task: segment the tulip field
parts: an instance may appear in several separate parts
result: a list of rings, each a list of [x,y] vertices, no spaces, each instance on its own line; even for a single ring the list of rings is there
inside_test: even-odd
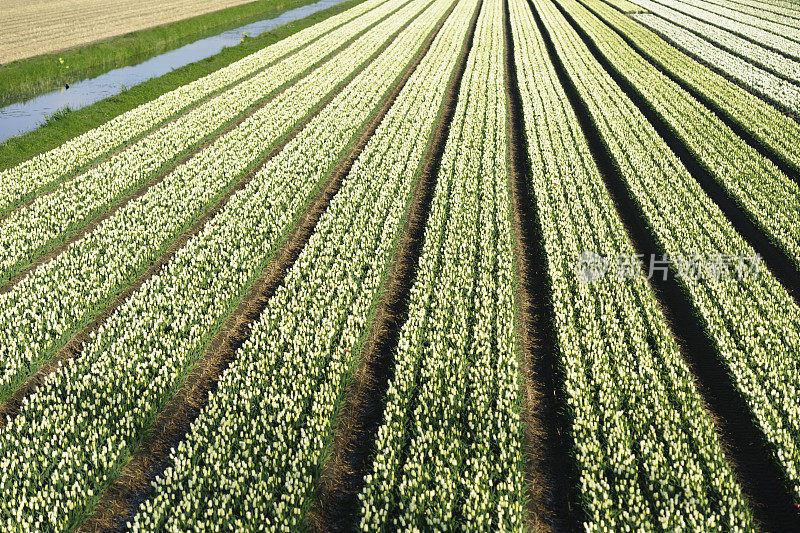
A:
[[[781,0],[365,0],[356,5],[0,173],[0,531],[111,531],[800,531],[800,4]]]

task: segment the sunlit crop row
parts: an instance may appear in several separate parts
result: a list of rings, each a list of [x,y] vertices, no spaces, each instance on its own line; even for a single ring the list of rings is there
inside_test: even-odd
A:
[[[118,308],[84,346],[81,355],[50,376],[0,433],[0,469],[4,490],[0,508],[0,530],[60,530],[75,525],[94,504],[93,500],[114,477],[166,401],[174,395],[183,377],[202,353],[205,345],[259,274],[317,186],[388,91],[387,80],[394,80],[418,50],[449,4],[443,0],[421,13],[376,60],[368,65],[286,148],[260,171],[246,188],[232,197],[230,203],[155,276]]]
[[[588,531],[647,530],[656,526],[666,531],[685,530],[731,530],[752,528],[752,521],[735,478],[726,461],[712,425],[653,294],[643,277],[618,278],[612,274],[590,282],[582,278],[580,255],[586,251],[610,258],[631,257],[636,254],[595,165],[582,130],[561,86],[531,14],[523,0],[511,1],[516,60],[532,171],[531,182],[546,255],[559,356],[564,375],[575,454],[579,469],[580,495]]]
[[[720,254],[730,257],[753,257],[755,253],[738,234],[716,205],[706,195],[648,122],[594,59],[575,33],[547,0],[537,1],[556,43],[556,47],[602,135],[628,189],[662,250],[671,256]],[[682,275],[679,280],[736,387],[749,406],[753,417],[769,443],[795,494],[800,497],[800,405],[797,401],[796,385],[800,380],[800,310],[786,291],[765,268],[755,275],[747,276],[726,275],[716,279],[700,279],[691,275]]]
[[[694,0],[690,3],[686,1],[686,4],[702,9],[705,13],[717,15],[728,20],[733,20],[750,26],[768,31],[776,35],[783,36],[795,41],[800,41],[800,29],[797,25],[797,22],[787,18],[783,23],[774,21],[762,16],[760,12],[757,14],[751,14],[747,13],[740,8],[736,9],[726,6],[724,2],[716,0],[709,1],[705,0]]]
[[[111,298],[131,283],[202,212],[248,171],[303,117],[314,110],[325,96],[373,55],[379,46],[422,10],[425,4],[411,3],[361,37],[343,52],[283,92],[240,125],[148,190],[144,195],[123,207],[94,231],[78,241],[58,256],[32,272],[10,291],[0,296],[0,370],[0,396],[6,395],[86,321],[97,315]]]
[[[779,73],[800,83],[800,63],[738,36],[726,30],[694,18],[653,1],[647,0],[638,0],[638,3],[652,13],[645,17],[637,15],[635,18],[647,25],[655,24],[652,14],[701,36],[692,38],[681,38],[680,45],[691,53],[698,55],[711,64],[721,68],[725,65],[718,65],[714,57],[726,57],[720,51],[712,52],[715,48],[708,43],[704,43],[703,38],[707,39],[712,42],[733,53],[743,57],[775,73]],[[737,63],[731,60],[732,69],[724,69],[732,75],[748,73]],[[747,78],[743,76],[741,81],[746,82]],[[675,40],[671,35],[666,34],[670,39]]]
[[[219,388],[171,459],[170,466],[156,483],[156,496],[142,507],[133,531],[168,529],[212,530],[216,525],[233,530],[257,522],[266,529],[291,530],[299,528],[313,496],[315,476],[333,436],[335,418],[362,343],[369,330],[371,311],[390,262],[420,165],[444,95],[446,82],[452,72],[475,6],[475,1],[459,4],[349,174],[301,254],[221,380]],[[235,498],[224,497],[233,487]]]
[[[591,14],[575,0],[561,0],[561,4],[587,33],[617,72],[631,83],[644,97],[649,105],[671,128],[688,148],[710,170],[710,174],[765,232],[772,241],[778,243],[800,269],[800,226],[797,222],[800,211],[800,187],[719,119],[714,113],[669,79],[627,45],[617,34]],[[800,90],[796,104],[800,110]]]
[[[790,21],[786,19],[800,19],[800,7],[790,1],[785,1],[777,0],[773,2],[756,0],[719,0],[715,3],[734,9],[740,10],[745,7],[748,9],[750,14],[756,15],[771,20],[769,17],[775,15],[779,15],[781,19],[775,19],[775,22],[786,23]]]
[[[210,96],[271,65],[283,57],[305,47],[311,42],[322,37],[326,40],[334,37],[325,33],[356,19],[349,27],[344,25],[343,32],[361,24],[359,17],[383,3],[379,0],[369,0],[343,13],[327,19],[193,82],[180,87],[114,118],[108,122],[79,136],[56,148],[8,170],[0,171],[0,212],[4,212],[50,185],[69,177],[77,171],[102,157],[122,148],[135,139]],[[299,55],[290,57],[289,61],[300,59]]]
[[[603,0],[607,6],[611,6],[620,12],[628,15],[639,12],[643,11],[643,8],[629,0]]]
[[[768,3],[747,1],[731,0],[712,0],[711,3],[732,10],[735,17],[735,12],[739,12],[785,26],[796,26],[800,17],[800,10],[796,9],[783,9]]]
[[[800,167],[800,143],[795,142],[800,135],[800,124],[757,96],[743,90],[735,83],[726,79],[678,50],[631,18],[617,12],[602,0],[580,0],[605,21],[632,42],[639,52],[659,66],[666,73],[670,73],[713,103],[724,114],[730,117],[767,147],[791,164]]]
[[[800,88],[797,84],[800,79],[800,62],[790,60],[773,52],[762,49],[766,55],[773,54],[795,69],[798,81],[793,82],[782,79],[774,74],[708,42],[684,28],[658,16],[650,14],[639,14],[634,17],[646,26],[656,31],[678,47],[699,60],[714,66],[744,86],[786,109],[796,112],[800,112]],[[792,72],[777,71],[787,76]],[[756,44],[751,46],[759,48]]]
[[[729,10],[698,0],[694,0],[690,3],[679,0],[666,1],[662,0],[656,0],[662,4],[700,20],[719,26],[759,44],[770,48],[779,50],[794,59],[800,59],[800,42],[784,37],[790,33],[785,26],[778,25],[770,30],[755,26],[743,20],[749,16],[742,14],[735,14],[730,18],[713,11],[725,12],[730,15]],[[769,23],[761,18],[759,22],[761,26]],[[640,5],[640,0],[630,0]]]
[[[98,500],[138,449],[150,443],[154,421],[176,397],[189,373],[216,363],[216,335],[253,302],[266,308],[248,322],[244,339],[219,377],[186,434],[170,435],[176,443],[138,508],[129,531],[302,531],[314,528],[312,508],[320,502],[320,477],[327,467],[347,479],[349,465],[326,463],[349,429],[353,379],[375,374],[385,395],[371,397],[369,432],[356,427],[343,455],[366,460],[360,484],[360,493],[339,513],[361,531],[525,531],[579,519],[586,531],[756,531],[753,514],[704,397],[703,377],[692,374],[698,359],[729,372],[720,388],[742,399],[800,503],[800,306],[766,268],[697,277],[688,264],[666,263],[677,284],[649,284],[631,238],[672,257],[755,258],[755,252],[701,186],[669,146],[678,144],[800,269],[800,187],[759,152],[766,148],[800,167],[800,123],[679,51],[604,0],[367,0],[358,6],[143,106],[22,165],[0,173],[0,284],[137,189],[154,181],[95,228],[0,294],[0,404],[90,321],[102,315],[105,321],[0,424],[0,531],[76,531],[96,510]],[[664,12],[663,3],[760,40],[788,17],[777,12],[755,28],[753,0],[634,0]],[[308,240],[266,300],[243,301],[265,273],[276,274],[275,258],[290,237]],[[371,333],[385,332],[376,315],[385,303],[405,309],[388,320],[392,342],[376,364],[363,356]],[[667,321],[666,314],[685,312],[704,330],[708,353],[695,353]],[[586,255],[630,262],[626,277],[610,270],[587,277]],[[172,246],[171,258],[111,311],[107,307]],[[541,463],[536,444],[558,432],[558,465]],[[414,264],[399,301],[387,282],[396,265]],[[309,210],[332,182],[336,185],[317,223],[306,233]],[[249,180],[193,234],[187,230],[244,178]],[[800,29],[766,44],[800,56]],[[678,287],[685,310],[657,298],[663,287]],[[363,149],[341,183],[330,180],[363,142]],[[555,411],[538,418],[539,394],[554,395]],[[399,248],[409,229],[423,231],[424,240]],[[509,162],[527,156],[523,176],[509,175]],[[562,476],[569,494],[552,494],[551,476]],[[532,309],[518,308],[517,290],[531,291]],[[523,125],[526,143],[509,144],[513,125]],[[530,245],[527,258],[515,246],[515,231]],[[608,0],[624,11],[639,11],[629,0]],[[412,65],[416,65],[393,102],[388,99]],[[539,509],[539,496],[569,509]],[[420,207],[426,209],[423,225],[407,216]],[[166,169],[211,138],[181,165]],[[528,188],[514,198],[518,176]],[[514,267],[534,267],[530,280]],[[370,135],[378,111],[387,113]]]
[[[475,44],[470,55],[437,182],[416,279],[410,295],[408,318],[401,331],[382,424],[378,430],[374,463],[360,495],[360,530],[421,531],[448,530],[485,531],[522,530],[525,517],[524,505],[520,376],[514,339],[513,256],[506,161],[503,25],[503,1],[485,0],[476,31]]]

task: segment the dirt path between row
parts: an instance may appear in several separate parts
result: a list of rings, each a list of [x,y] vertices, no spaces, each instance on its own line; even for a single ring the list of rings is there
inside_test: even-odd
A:
[[[771,452],[769,445],[750,413],[750,409],[738,390],[723,361],[718,354],[714,342],[705,331],[700,317],[694,315],[694,305],[675,277],[671,275],[665,280],[653,275],[650,283],[685,362],[695,378],[695,384],[708,414],[715,426],[725,456],[742,488],[759,528],[764,531],[800,531],[800,516],[793,505],[793,497],[786,482],[785,474]],[[557,52],[551,34],[534,5],[528,1],[560,81],[581,125],[593,157],[636,252],[644,257],[661,256],[658,240],[625,184],[625,179],[593,120],[589,107],[581,98],[578,90]]]

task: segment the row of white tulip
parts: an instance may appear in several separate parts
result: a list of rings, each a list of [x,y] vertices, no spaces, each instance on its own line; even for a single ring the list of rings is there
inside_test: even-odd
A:
[[[800,42],[795,41],[795,37],[790,37],[791,30],[783,26],[778,25],[779,27],[770,31],[761,27],[752,25],[744,21],[747,16],[742,14],[734,15],[732,19],[714,12],[716,6],[696,0],[690,3],[679,0],[654,0],[659,3],[697,19],[722,28],[769,48],[779,51],[796,60],[800,58]],[[641,6],[640,0],[630,0]],[[794,34],[800,32],[800,30],[794,30]],[[701,3],[706,9],[700,7]]]
[[[80,522],[144,436],[157,413],[173,395],[207,343],[259,274],[314,192],[387,93],[390,84],[418,51],[422,42],[448,8],[449,0],[438,0],[415,19],[374,62],[370,63],[277,157],[269,161],[244,189],[232,197],[228,205],[176,254],[175,258],[110,316],[101,329],[86,342],[80,355],[54,372],[0,432],[0,467],[4,495],[0,503],[0,530],[59,531],[72,528]]]
[[[771,13],[794,19],[800,19],[800,6],[790,1],[786,2],[781,0],[768,1],[754,0],[727,0],[723,5],[736,9],[744,5],[750,9],[754,9],[763,14]]]
[[[661,139],[651,125],[595,60],[578,36],[548,0],[537,0],[537,5],[546,19],[558,51],[589,110],[630,192],[662,250],[671,257],[723,255],[727,257],[752,257],[756,255]],[[674,265],[680,282],[735,385],[750,407],[753,418],[770,444],[776,460],[783,466],[787,481],[800,498],[800,406],[796,392],[800,376],[800,310],[786,291],[766,268],[750,276],[725,276],[701,279],[686,270],[687,265]]]
[[[800,124],[757,96],[743,90],[737,85],[681,52],[638,23],[607,5],[604,0],[580,0],[604,21],[631,41],[640,53],[658,65],[660,69],[682,80],[696,91],[706,97],[722,113],[730,117],[762,143],[793,166],[800,167],[800,143],[795,142],[800,136]]]
[[[364,338],[369,332],[371,313],[390,262],[419,168],[461,46],[464,42],[476,1],[460,2],[356,163],[292,269],[262,315],[188,435],[171,455],[170,465],[155,483],[155,497],[141,506],[132,531],[246,529],[258,524],[268,530],[295,530],[302,525],[313,496],[315,479],[334,434],[336,416]]]
[[[796,112],[800,112],[800,85],[787,81],[760,67],[709,42],[688,30],[656,15],[648,14],[636,14],[634,18],[663,37],[688,54],[722,71],[746,87],[781,107]],[[749,43],[754,48],[779,58],[777,62],[787,63],[797,72],[783,71],[786,75],[794,74],[800,81],[800,62],[794,61]]]
[[[791,59],[743,38],[724,29],[701,21],[658,3],[647,0],[638,0],[639,4],[652,13],[705,39],[731,53],[743,57],[769,71],[781,74],[791,79],[796,83],[800,83],[800,62]],[[722,68],[727,65],[715,62],[716,55],[725,58],[723,53],[706,51],[701,55],[700,51],[716,49],[707,44],[696,52],[692,50],[701,46],[689,41],[688,46],[683,44],[684,38],[680,44],[691,53],[700,56],[713,65]],[[746,71],[739,67],[731,70],[729,74],[738,76],[742,82],[747,80]],[[647,18],[634,17],[647,25]],[[673,40],[669,33],[661,32]],[[735,65],[734,61],[728,60],[731,66]]]
[[[800,12],[800,6],[796,5],[798,4],[792,0],[752,0],[756,1],[759,6],[763,5],[777,7],[781,9],[786,10],[791,14]]]
[[[667,77],[630,47],[611,29],[599,20],[575,0],[559,0],[561,4],[587,33],[617,72],[631,83],[644,97],[651,108],[666,122],[689,149],[711,171],[711,175],[744,210],[772,241],[779,243],[800,270],[800,226],[796,223],[800,209],[800,187],[726,125],[711,111]],[[800,112],[800,89],[795,102]]]
[[[578,467],[580,495],[588,531],[659,530],[667,531],[688,530],[700,531],[752,529],[753,522],[731,469],[727,465],[714,429],[650,287],[642,277],[597,279],[590,284],[581,279],[579,256],[588,251],[610,258],[634,256],[635,252],[593,160],[581,127],[568,101],[525,0],[513,0],[510,4],[518,75],[531,163],[531,184],[546,253],[558,351],[572,426],[572,439]]]
[[[752,47],[776,58],[775,63],[787,63],[788,70],[776,70],[782,74],[795,76],[794,83],[785,80],[747,60],[718,47],[686,29],[656,15],[640,14],[633,17],[649,28],[655,31],[688,54],[717,68],[746,87],[781,107],[794,112],[800,112],[800,62],[794,61],[754,45]]]
[[[383,3],[379,0],[369,0],[340,14],[325,20],[195,81],[180,87],[118,116],[106,123],[79,136],[54,149],[39,155],[17,166],[0,172],[0,214],[5,212],[58,182],[67,179],[81,169],[126,146],[133,141],[207,98],[233,85],[314,42],[336,28],[354,20]]]
[[[708,0],[708,2],[717,6],[730,10],[732,17],[737,13],[742,13],[784,26],[796,27],[800,22],[800,11],[794,10],[784,10],[760,3],[735,0]]]
[[[312,68],[336,49],[401,7],[400,2],[388,2],[380,8],[371,11],[344,27],[330,33],[305,49],[265,69],[257,75],[239,84],[159,129],[75,179],[63,183],[50,194],[40,196],[29,206],[14,212],[0,223],[0,284],[28,266],[34,259],[78,230],[90,220],[105,211],[127,194],[151,180],[175,161],[205,140],[216,135],[222,128],[278,91],[282,86],[295,82],[302,73]],[[316,77],[327,70],[321,68],[310,74],[308,82],[299,82],[299,89],[286,89],[258,115],[262,117],[276,115],[279,109],[286,106],[285,99],[300,103],[294,96],[299,91],[306,93],[310,102],[319,97],[332,85],[318,85]],[[234,133],[220,139],[218,145],[208,147],[186,164],[187,171],[198,172],[198,166],[214,161],[237,145],[230,142],[240,134]],[[302,116],[304,107],[295,107],[291,117]],[[318,90],[309,91],[309,84]]]
[[[370,30],[342,52],[277,96],[240,125],[149,189],[145,194],[124,206],[92,232],[28,275],[8,292],[0,296],[0,398],[9,396],[16,386],[66,342],[72,334],[103,310],[107,303],[139,276],[198,216],[249,170],[306,115],[314,111],[321,100],[376,54],[376,50],[415,16],[419,16],[426,4],[411,2]]]
[[[615,8],[623,13],[630,14],[645,11],[640,6],[634,3],[629,0],[604,0],[605,3]]]
[[[360,529],[367,531],[401,530],[406,531],[464,530],[471,531],[521,531],[525,521],[520,376],[514,337],[514,271],[506,160],[503,22],[503,0],[484,0],[435,189],[417,274],[411,291],[408,318],[401,331],[381,426],[378,430],[374,462],[360,496]]]
[[[766,0],[762,1],[752,0],[756,5],[756,7],[767,9],[790,16],[794,18],[800,18],[800,6],[791,0]]]
[[[752,27],[762,29],[776,35],[781,36],[796,42],[800,43],[800,29],[795,21],[789,24],[778,23],[768,20],[762,16],[746,14],[739,10],[728,8],[712,0],[692,0],[692,3],[684,2],[688,5],[694,6],[705,11],[728,20],[734,20]],[[683,2],[683,0],[675,0],[679,2]]]

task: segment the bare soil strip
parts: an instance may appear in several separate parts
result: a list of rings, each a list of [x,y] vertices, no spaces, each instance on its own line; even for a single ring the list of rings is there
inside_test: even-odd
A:
[[[265,164],[276,155],[324,108],[369,64],[389,46],[393,41],[413,20],[408,21],[373,53],[367,61],[343,80],[340,85],[326,96],[314,111],[301,120],[287,135],[242,178],[230,187],[209,210],[200,216],[190,228],[180,235],[158,259],[129,286],[112,300],[106,308],[80,331],[73,336],[67,344],[57,351],[54,357],[43,365],[16,390],[14,394],[0,405],[0,429],[4,428],[8,418],[15,416],[22,404],[23,400],[35,392],[49,374],[55,371],[66,361],[80,355],[81,347],[93,332],[97,331],[111,314],[149,279],[160,271],[188,241],[192,237],[227,204],[231,196],[245,187]]]
[[[679,345],[681,355],[695,377],[695,383],[710,416],[715,425],[726,457],[760,526],[767,531],[800,530],[800,519],[794,511],[793,498],[781,468],[774,459],[766,441],[750,414],[750,409],[739,394],[725,366],[716,352],[713,341],[704,331],[699,319],[693,315],[693,304],[672,275],[666,282],[655,277],[650,281],[671,330]],[[531,6],[556,71],[584,132],[590,149],[608,190],[637,253],[648,254],[660,254],[656,239],[629,192],[614,160],[578,91],[557,54],[549,33],[535,8]]]
[[[800,306],[800,274],[787,254],[773,242],[768,237],[715,179],[712,173],[681,140],[667,121],[662,118],[642,95],[637,88],[616,70],[584,30],[556,0],[554,4],[574,29],[598,62],[652,125],[668,146],[678,157],[706,194],[713,200],[743,239],[760,255],[769,270]]]
[[[424,234],[438,174],[469,53],[472,47],[478,17],[482,6],[480,1],[470,22],[470,29],[457,60],[457,66],[448,84],[438,120],[434,127],[418,176],[393,260],[383,284],[382,293],[366,340],[361,351],[360,360],[348,389],[345,402],[339,415],[330,457],[324,466],[318,483],[316,500],[310,514],[311,528],[315,531],[349,531],[354,528],[357,514],[357,495],[363,487],[363,480],[371,465],[371,456],[374,439],[383,416],[386,392],[393,370],[393,353],[408,310],[408,302],[424,240]],[[426,54],[434,39],[433,33],[425,43],[423,50]],[[436,29],[437,34],[446,19],[442,19]],[[422,60],[424,53],[417,58],[416,65]]]
[[[530,194],[530,164],[521,97],[519,92],[508,0],[506,0],[504,14],[506,48],[505,52],[509,189],[512,205],[517,283],[515,294],[516,304],[516,330],[520,370],[523,375],[523,418],[525,425],[526,478],[528,501],[528,524],[531,531],[579,531],[581,522],[576,490],[578,475],[572,460],[572,442],[563,387],[564,379],[559,360],[547,268],[546,252],[535,200]]]
[[[345,154],[332,170],[317,196],[312,200],[304,214],[300,216],[270,263],[206,348],[203,356],[190,373],[176,395],[157,416],[150,430],[150,435],[117,479],[102,496],[93,515],[78,531],[112,531],[122,527],[135,514],[139,504],[148,497],[152,489],[151,482],[166,466],[171,448],[183,439],[208,399],[208,395],[214,390],[221,375],[235,358],[236,352],[249,335],[251,327],[266,307],[313,233],[320,218],[324,213],[357,159],[429,48],[434,38],[455,6],[454,2],[410,64],[406,67]],[[383,48],[391,44],[392,38]]]
[[[763,143],[744,126],[718,106],[708,97],[671,71],[665,68],[642,51],[640,47],[629,37],[610,24],[606,23],[603,16],[581,0],[577,1],[600,20],[643,58],[711,111],[738,136],[782,171],[788,177],[800,184],[800,169],[786,158],[779,152]],[[766,101],[766,98],[743,85],[739,81],[712,64],[687,52],[650,28],[647,29],[658,35],[665,41],[671,44],[696,61],[704,65],[719,75],[751,94]],[[777,103],[770,101],[769,103],[781,111],[799,121],[800,117]],[[780,72],[772,74],[780,76]]]
[[[154,177],[124,197],[104,212],[86,220],[83,226],[74,228],[65,240],[53,248],[44,251],[32,262],[27,265],[20,265],[20,270],[0,288],[0,294],[8,292],[32,271],[59,255],[71,245],[93,231],[105,221],[113,216],[117,211],[144,194],[152,187],[162,181],[179,167],[187,162],[197,154],[240,125],[246,120],[265,106],[278,95],[305,77],[311,72],[330,60],[375,26],[383,21],[395,12],[391,12],[378,20],[373,24],[359,32],[339,47],[331,51],[319,61],[277,88],[246,111],[243,115],[212,133],[204,142],[182,155],[177,153],[175,159],[165,164],[164,168]],[[52,189],[36,195],[23,205],[14,210],[21,210],[33,203],[39,197],[53,193],[55,185]],[[9,214],[0,216],[0,224]],[[192,107],[197,107],[212,97]],[[188,108],[181,115],[192,111]],[[170,121],[178,120],[180,114]]]

